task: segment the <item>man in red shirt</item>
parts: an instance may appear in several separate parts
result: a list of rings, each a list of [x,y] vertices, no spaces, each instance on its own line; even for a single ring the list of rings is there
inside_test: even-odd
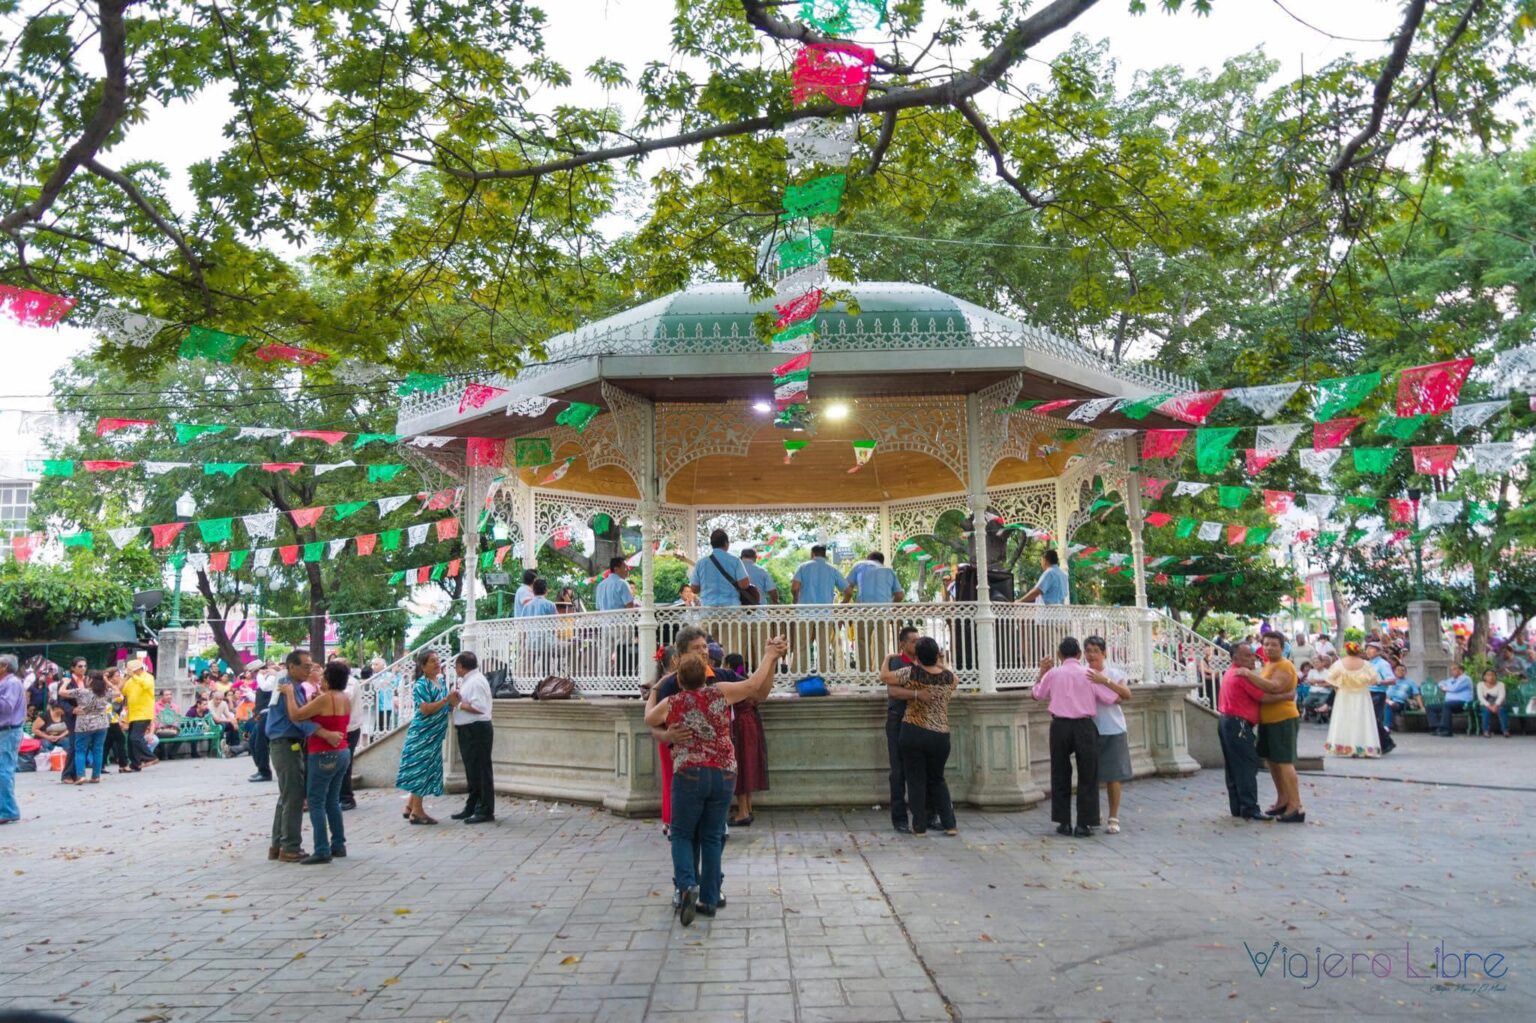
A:
[[[1218,733],[1224,757],[1225,777],[1232,816],[1250,820],[1269,820],[1259,805],[1257,793],[1257,775],[1259,764],[1257,737],[1260,703],[1265,693],[1279,694],[1285,691],[1282,681],[1267,679],[1253,672],[1255,661],[1252,649],[1247,643],[1234,644],[1231,651],[1232,663],[1220,680],[1217,704],[1220,715]]]

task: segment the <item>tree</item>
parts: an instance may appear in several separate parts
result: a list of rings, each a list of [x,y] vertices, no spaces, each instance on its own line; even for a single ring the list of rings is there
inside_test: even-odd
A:
[[[84,622],[97,622],[126,617],[132,612],[133,594],[131,589],[102,572],[101,561],[88,552],[81,552],[66,564],[53,565],[7,562],[0,566],[0,634],[10,639],[46,640]]]
[[[188,526],[180,538],[190,550],[219,550],[315,543],[404,526],[419,519],[422,502],[413,499],[384,519],[372,502],[355,509],[342,521],[330,510],[313,526],[297,527],[289,511],[408,494],[428,489],[409,466],[387,480],[369,482],[368,465],[402,464],[402,454],[387,439],[358,446],[364,433],[382,434],[390,428],[379,420],[389,412],[380,395],[312,386],[274,375],[260,377],[234,367],[216,370],[184,362],[173,363],[156,377],[132,374],[84,357],[60,374],[54,391],[60,410],[80,416],[80,432],[52,452],[56,458],[208,463],[226,466],[222,474],[182,468],[151,476],[140,467],[42,480],[34,497],[36,519],[89,524],[107,558],[168,557],[173,551],[147,552],[148,534],[114,553],[102,527],[173,522],[176,495],[184,489],[196,500],[196,520],[215,520],[275,510],[279,513],[274,540],[252,540],[235,524],[230,541],[205,542],[198,526]],[[403,634],[404,623],[382,582],[393,569],[459,557],[460,542],[430,542],[358,559],[353,548],[337,559],[301,560],[289,568],[275,557],[263,586],[270,633],[286,642],[306,644],[317,657],[323,655],[326,612],[387,609],[370,623],[342,618],[343,636],[382,639]],[[202,569],[190,573],[223,658],[240,663],[224,621],[233,610],[249,617],[256,586],[254,556],[235,571],[217,573]],[[320,440],[240,436],[235,426],[346,430],[350,435],[333,448]],[[308,467],[291,472],[262,470],[263,464],[355,461],[360,466],[316,474]],[[161,421],[156,427],[96,434],[101,416]],[[173,424],[231,427],[178,443]],[[433,518],[455,512],[429,512]]]

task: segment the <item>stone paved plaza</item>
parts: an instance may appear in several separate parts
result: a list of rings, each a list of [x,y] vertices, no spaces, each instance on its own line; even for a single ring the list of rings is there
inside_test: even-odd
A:
[[[350,857],[323,868],[269,863],[265,857],[273,786],[246,783],[250,760],[177,762],[79,789],[58,787],[54,774],[20,776],[24,822],[0,829],[6,897],[0,919],[0,1003],[83,1021],[306,1020],[749,1020],[753,1021],[1275,1019],[1333,1016],[1527,1018],[1536,989],[1536,738],[1439,740],[1410,734],[1392,757],[1370,764],[1304,778],[1309,825],[1241,824],[1227,817],[1220,773],[1137,782],[1127,788],[1124,833],[1078,841],[1053,835],[1044,808],[1013,814],[960,813],[961,838],[895,836],[880,811],[764,813],[726,847],[728,909],[685,930],[669,914],[669,856],[654,821],[625,820],[585,807],[503,799],[496,825],[468,828],[446,820],[458,800],[436,800],[439,828],[406,827],[393,792],[368,790],[348,817]],[[1454,953],[1496,954],[1497,991],[1479,970],[1448,990],[1431,971],[1440,943]],[[1288,948],[1260,976],[1254,961],[1278,945]],[[1332,973],[1319,979],[1318,948]]]

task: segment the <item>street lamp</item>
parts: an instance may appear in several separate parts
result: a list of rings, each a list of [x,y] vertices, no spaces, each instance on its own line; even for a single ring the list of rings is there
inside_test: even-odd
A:
[[[1413,505],[1415,542],[1414,546],[1415,562],[1415,600],[1422,601],[1426,599],[1423,574],[1422,553],[1423,539],[1419,529],[1418,515],[1419,503],[1423,491],[1418,488],[1410,488],[1407,492],[1410,500]]]
[[[264,566],[258,566],[253,569],[253,575],[256,581],[256,596],[257,600],[256,615],[256,658],[264,662],[265,658],[265,643],[264,630],[262,622],[264,586],[270,570]]]
[[[185,542],[184,529],[178,533],[176,553],[172,560],[175,565],[175,573],[172,603],[168,628],[180,630],[183,626],[180,617],[180,607]],[[196,510],[195,500],[189,492],[185,492],[175,501],[175,521],[182,523],[190,522]]]

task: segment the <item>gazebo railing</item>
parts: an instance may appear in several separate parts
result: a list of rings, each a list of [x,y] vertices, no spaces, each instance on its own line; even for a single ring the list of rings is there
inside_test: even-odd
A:
[[[449,671],[455,643],[455,636],[463,626],[454,626],[420,645],[368,679],[359,681],[356,693],[362,715],[362,723],[359,746],[364,747],[409,724],[414,716],[415,706],[414,702],[415,658],[422,649],[431,649],[437,652],[445,672]]]
[[[792,650],[781,666],[777,686],[787,690],[801,677],[817,674],[838,690],[880,691],[880,662],[895,649],[898,630],[910,624],[936,640],[964,690],[981,689],[982,628],[989,628],[997,689],[1032,686],[1042,657],[1053,656],[1063,635],[1105,637],[1110,659],[1138,681],[1199,682],[1196,666],[1205,641],[1160,615],[1135,608],[999,604],[991,606],[992,622],[984,627],[976,603],[859,604],[738,607],[667,606],[654,610],[656,643],[671,643],[684,626],[701,626],[729,653],[741,653],[752,667],[769,635],[786,634]],[[520,693],[529,694],[548,674],[568,676],[586,696],[637,696],[641,679],[649,676],[655,648],[640,645],[641,611],[631,610],[481,621],[462,630],[462,646],[477,652],[483,671],[512,681]],[[1145,665],[1146,650],[1151,649],[1151,667]],[[400,694],[409,703],[409,687]]]

